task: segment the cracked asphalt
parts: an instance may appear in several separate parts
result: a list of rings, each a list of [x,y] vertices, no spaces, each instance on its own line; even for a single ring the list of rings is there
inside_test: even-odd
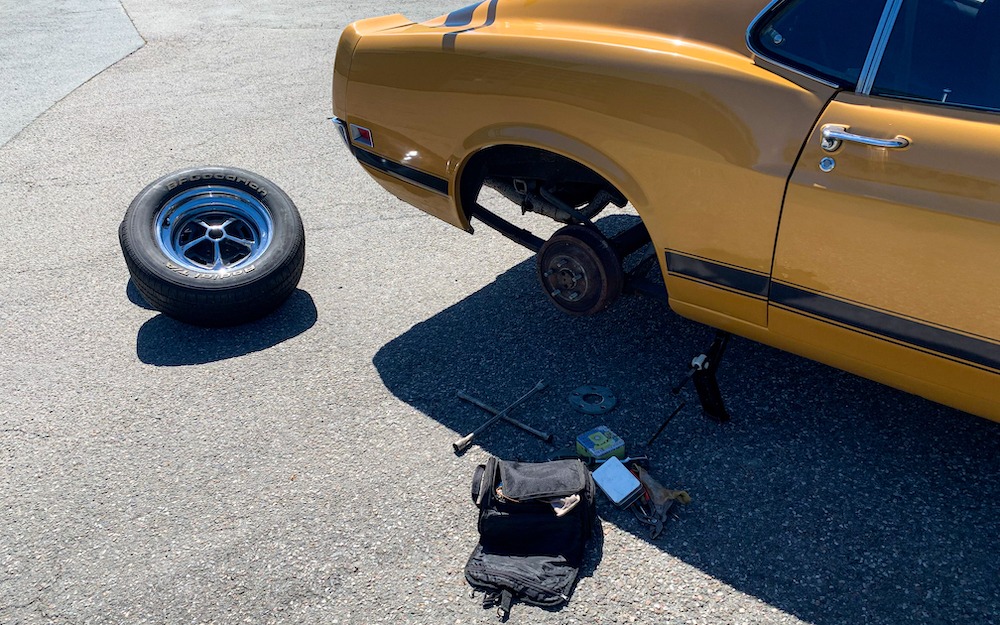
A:
[[[542,460],[553,448],[500,424],[459,458],[449,444],[486,417],[454,397],[459,389],[504,406],[541,379],[550,385],[515,415],[555,435],[558,447],[602,421],[652,458],[652,471],[667,487],[686,488],[694,498],[653,542],[630,515],[599,501],[602,520],[570,605],[556,612],[516,605],[513,619],[535,623],[799,624],[1000,624],[1000,426],[745,340],[734,339],[719,377],[734,421],[722,427],[701,417],[690,388],[678,399],[668,391],[692,357],[711,342],[711,330],[679,318],[657,301],[629,297],[599,317],[566,319],[544,301],[529,253],[484,228],[471,237],[391,198],[349,158],[329,121],[332,62],[340,30],[353,19],[398,12],[423,20],[457,7],[439,0],[147,0],[14,3],[0,0],[4,18],[0,31],[0,270],[0,621],[3,625],[159,623],[488,623],[496,618],[470,595],[461,570],[476,541],[475,513],[467,492],[473,468],[489,455]],[[134,194],[162,173],[203,164],[233,165],[259,172],[284,188],[303,212],[308,260],[298,291],[271,317],[241,327],[211,330],[184,326],[149,309],[129,283],[116,229]],[[582,383],[611,386],[621,404],[601,420],[574,412],[565,397]],[[682,398],[688,405],[651,447],[642,445]],[[629,223],[628,211],[601,220],[609,230]]]

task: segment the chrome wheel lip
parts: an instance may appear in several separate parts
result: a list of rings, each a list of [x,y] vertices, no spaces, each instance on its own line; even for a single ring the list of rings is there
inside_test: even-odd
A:
[[[207,185],[193,188],[172,197],[158,212],[154,221],[155,238],[160,249],[170,261],[179,267],[204,273],[223,274],[250,266],[265,253],[272,241],[273,218],[269,209],[258,199],[240,189],[219,185]]]

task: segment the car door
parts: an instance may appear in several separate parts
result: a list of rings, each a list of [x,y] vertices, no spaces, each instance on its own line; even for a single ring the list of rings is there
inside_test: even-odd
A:
[[[769,299],[770,329],[801,345],[800,352],[965,410],[1000,420],[1000,38],[1000,0],[890,0],[856,89],[839,93],[829,104],[806,142],[789,183],[779,227]]]

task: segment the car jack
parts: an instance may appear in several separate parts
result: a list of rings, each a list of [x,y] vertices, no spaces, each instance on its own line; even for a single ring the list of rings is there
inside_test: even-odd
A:
[[[720,423],[728,422],[730,418],[719,389],[716,374],[731,335],[723,331],[717,331],[714,339],[707,352],[697,356],[692,360],[689,371],[672,390],[674,395],[679,394],[688,381],[693,380],[704,414],[711,419]]]

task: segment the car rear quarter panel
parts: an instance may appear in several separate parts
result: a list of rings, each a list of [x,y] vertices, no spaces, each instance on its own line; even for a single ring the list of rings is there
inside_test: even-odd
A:
[[[785,182],[803,142],[830,93],[809,90],[754,65],[748,52],[734,50],[750,17],[726,37],[705,31],[707,41],[661,32],[556,19],[556,9],[528,18],[504,14],[502,2],[494,24],[445,38],[459,29],[418,24],[362,37],[353,54],[346,110],[349,120],[373,129],[378,154],[451,181],[449,205],[420,206],[459,226],[469,225],[454,197],[455,182],[469,156],[484,148],[501,144],[520,144],[552,150],[589,166],[617,186],[644,219],[657,247],[696,255],[765,275],[769,274]],[[766,325],[766,302],[671,276],[667,284],[673,301],[700,303],[714,314],[713,325],[737,324]]]

